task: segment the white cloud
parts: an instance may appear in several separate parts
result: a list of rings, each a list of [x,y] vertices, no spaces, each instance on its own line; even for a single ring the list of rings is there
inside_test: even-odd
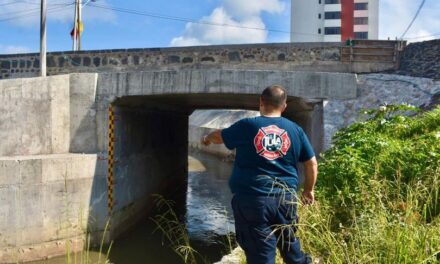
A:
[[[7,21],[15,26],[26,27],[32,27],[39,26],[40,14],[40,0],[28,0],[17,2],[13,4],[2,6],[0,13],[0,16],[5,19],[12,19]],[[73,0],[47,0],[47,21],[54,21],[66,23],[73,23],[74,9]],[[113,11],[98,9],[89,6],[83,7],[83,21],[103,21],[105,22],[114,21],[116,16]],[[108,6],[106,0],[99,0],[99,5]]]
[[[264,22],[260,16],[262,12],[277,13],[284,11],[285,7],[284,3],[279,0],[259,0],[251,4],[246,0],[224,0],[222,5],[214,9],[210,15],[202,18],[201,22],[216,25],[211,25],[195,23],[187,23],[183,35],[172,39],[170,45],[175,46],[206,45],[215,44],[250,43],[257,43],[266,42],[268,34]],[[230,25],[228,26],[219,26],[221,25]]]
[[[250,2],[245,0],[224,0],[224,4],[225,8],[228,12],[234,16],[238,17],[255,16],[259,16],[261,12],[265,11],[266,12],[274,14],[275,13],[281,13],[286,7],[285,3],[278,0],[262,0],[254,1]]]
[[[8,45],[0,45],[0,54],[12,54],[25,53],[29,53],[31,52],[30,48],[22,46]]]
[[[420,1],[406,0],[380,0],[380,24],[379,33],[381,39],[387,39],[388,37],[391,39],[400,38],[414,16],[416,11],[420,4]],[[416,20],[405,36],[405,38],[412,38],[408,41],[421,41],[436,38],[432,37],[418,38],[420,37],[429,36],[433,34],[440,33],[440,17],[438,14],[440,10],[440,1],[427,1]]]

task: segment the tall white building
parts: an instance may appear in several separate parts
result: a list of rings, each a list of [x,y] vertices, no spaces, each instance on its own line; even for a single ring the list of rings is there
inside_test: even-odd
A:
[[[291,9],[291,42],[337,42],[344,41],[348,39],[378,39],[378,34],[379,0],[292,0]]]

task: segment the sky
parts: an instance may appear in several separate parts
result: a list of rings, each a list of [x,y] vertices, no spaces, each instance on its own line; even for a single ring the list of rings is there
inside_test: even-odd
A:
[[[245,0],[137,0],[83,0],[86,5],[83,9],[84,32],[82,38],[82,50],[165,47],[199,45],[280,42],[288,42],[290,37],[290,0],[259,0],[255,1]],[[0,54],[39,52],[39,10],[40,0],[0,0]],[[47,24],[47,51],[64,51],[73,49],[70,34],[73,24],[74,0],[47,0],[48,7]],[[400,37],[410,22],[422,0],[380,0],[379,19],[379,38],[383,39]],[[424,7],[406,36],[411,41],[421,41],[440,37],[440,0],[426,0]],[[217,24],[226,24],[232,26],[221,26]],[[437,35],[433,37],[426,36]]]

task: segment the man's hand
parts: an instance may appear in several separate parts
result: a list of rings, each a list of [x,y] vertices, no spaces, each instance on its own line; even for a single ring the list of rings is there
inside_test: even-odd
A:
[[[216,144],[222,144],[223,142],[223,140],[221,134],[221,130],[216,130],[206,135],[202,136],[201,141],[200,141],[202,145],[207,146],[211,144],[211,143]]]
[[[314,189],[317,178],[318,170],[318,166],[317,162],[316,157],[313,157],[309,160],[304,162],[305,175],[304,190],[302,194],[302,203],[305,205],[309,205],[313,204],[315,200],[314,195]]]
[[[202,136],[201,140],[201,144],[205,146],[207,146],[211,144],[211,143],[208,138],[207,135],[203,135],[205,136]]]
[[[315,200],[314,196],[314,192],[313,190],[311,191],[306,191],[304,190],[302,194],[302,195],[301,199],[303,204],[306,205],[311,205],[313,204]]]

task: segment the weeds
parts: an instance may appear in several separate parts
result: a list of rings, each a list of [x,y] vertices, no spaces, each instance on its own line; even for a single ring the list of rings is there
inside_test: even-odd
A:
[[[174,210],[174,205],[173,201],[167,200],[161,195],[154,195],[157,208],[161,213],[157,214],[150,219],[156,224],[156,230],[160,230],[174,251],[182,260],[186,264],[196,264],[197,260],[196,256],[200,254],[191,246],[190,241],[186,226],[179,219]]]

